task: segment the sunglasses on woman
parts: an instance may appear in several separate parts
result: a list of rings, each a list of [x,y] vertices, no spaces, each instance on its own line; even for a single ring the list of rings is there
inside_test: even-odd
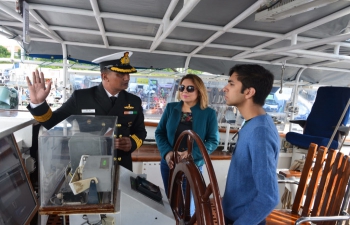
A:
[[[179,86],[179,91],[182,92],[186,89],[184,88],[186,88],[187,92],[191,93],[195,91],[195,90],[194,86],[190,85],[186,87],[186,86],[182,85]]]

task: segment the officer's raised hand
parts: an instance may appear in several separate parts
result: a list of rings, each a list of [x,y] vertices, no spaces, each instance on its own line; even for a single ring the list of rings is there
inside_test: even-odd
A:
[[[33,84],[30,80],[28,76],[26,78],[29,91],[29,95],[31,103],[36,104],[43,103],[49,94],[51,89],[51,80],[48,84],[46,88],[45,85],[44,73],[40,72],[40,76],[38,70],[36,70],[36,71],[32,73],[33,77]]]

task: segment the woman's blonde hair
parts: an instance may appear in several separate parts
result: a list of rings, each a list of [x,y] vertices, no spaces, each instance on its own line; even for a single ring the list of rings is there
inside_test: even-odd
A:
[[[183,77],[182,78],[179,84],[180,86],[185,79],[189,79],[194,83],[195,89],[196,90],[198,90],[198,97],[197,97],[200,104],[200,108],[203,109],[207,108],[209,103],[208,97],[207,90],[201,78],[196,75],[192,74],[188,74]],[[176,96],[178,100],[181,100],[179,90]]]

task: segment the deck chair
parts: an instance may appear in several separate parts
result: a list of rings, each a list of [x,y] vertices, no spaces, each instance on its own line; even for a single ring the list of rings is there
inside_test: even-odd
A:
[[[341,117],[350,97],[350,87],[320,87],[317,92],[316,98],[306,122],[305,120],[292,120],[291,123],[296,123],[304,128],[303,134],[292,132],[288,132],[286,135],[286,140],[295,146],[305,149],[309,147],[310,143],[314,143],[320,146],[326,146],[333,149],[338,149],[340,145],[339,143],[346,134],[340,128],[335,135],[329,147],[328,144],[338,122]],[[348,108],[342,120],[340,125],[346,125],[349,118],[349,110]]]
[[[310,145],[304,167],[302,172],[294,202],[291,210],[275,210],[266,218],[267,225],[302,224],[311,224],[305,221],[322,221],[316,224],[336,224],[337,221],[346,220],[350,220],[350,215],[346,214],[345,209],[342,205],[345,201],[345,194],[350,175],[350,158],[342,153],[332,149],[327,152],[327,147],[321,147],[316,151],[318,146],[312,143]],[[316,159],[314,163],[312,162]]]

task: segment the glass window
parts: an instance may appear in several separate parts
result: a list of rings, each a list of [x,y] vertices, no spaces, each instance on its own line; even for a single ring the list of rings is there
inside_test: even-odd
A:
[[[24,169],[24,165],[21,160],[13,134],[0,138],[0,214],[0,224],[29,224],[30,219],[37,209],[37,205],[36,198],[33,193],[27,173]]]
[[[268,114],[272,117],[277,128],[279,132],[284,132],[287,127],[288,129],[288,122],[287,103],[290,101],[292,94],[293,89],[288,87],[283,87],[282,91],[280,91],[280,87],[273,87],[270,94],[267,97],[263,106],[263,107],[267,113]]]
[[[158,120],[161,118],[167,103],[179,101],[176,98],[178,86],[180,79],[165,77],[159,77],[131,75],[129,85],[127,91],[140,97],[142,101],[142,106],[144,111],[145,119]],[[280,91],[280,87],[274,87],[268,96],[263,107],[267,113],[271,115],[275,121],[279,131],[289,132],[289,121],[293,114],[295,120],[306,120],[310,112],[316,96],[317,88],[308,88],[299,87],[298,96],[297,109],[292,110],[293,91],[294,87],[283,87],[282,92]],[[229,123],[234,127],[241,126],[243,119],[235,107],[226,106],[224,95],[223,88],[227,83],[226,79],[220,80],[208,79],[204,78],[203,80],[207,89],[209,100],[209,106],[215,110],[217,114],[217,118],[219,125]],[[87,74],[81,73],[70,73],[70,83],[73,91],[79,89],[92,87],[98,85],[101,81],[100,74],[96,73]],[[298,125],[292,124],[292,131],[298,132],[302,133],[302,128]],[[55,94],[55,98],[60,99],[62,92]]]
[[[314,87],[316,88],[300,88],[298,92],[298,100],[297,105],[296,103],[297,108],[294,114],[294,120],[306,120],[310,113],[311,109],[316,97],[318,87]],[[303,129],[300,125],[296,124],[291,124],[292,128],[291,131],[296,132],[302,133]]]

